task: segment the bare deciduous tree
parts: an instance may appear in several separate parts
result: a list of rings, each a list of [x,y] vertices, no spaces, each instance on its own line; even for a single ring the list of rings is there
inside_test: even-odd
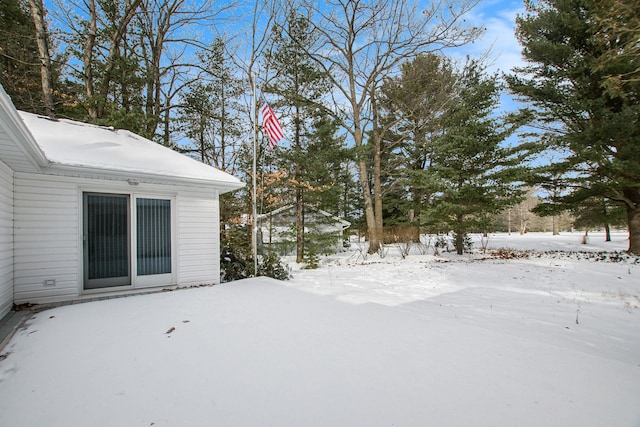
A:
[[[29,6],[33,22],[35,27],[36,43],[38,48],[43,99],[46,112],[49,116],[53,117],[55,113],[53,97],[51,56],[50,56],[48,36],[44,16],[44,6],[42,0],[29,0]]]
[[[449,0],[438,2],[423,10],[418,4],[407,0],[331,0],[321,6],[315,7],[311,21],[322,38],[322,42],[312,51],[306,51],[331,76],[336,106],[334,113],[351,137],[359,155],[357,162],[360,183],[363,193],[365,215],[369,236],[369,253],[378,252],[382,239],[382,195],[377,191],[380,171],[378,146],[373,148],[374,164],[369,163],[365,155],[366,135],[371,129],[371,98],[376,92],[384,77],[396,73],[401,62],[411,59],[421,53],[464,44],[474,40],[480,33],[482,29],[464,26],[462,16],[477,4],[478,0],[453,1]],[[373,176],[374,188],[370,184]]]
[[[154,135],[166,104],[162,99],[169,94],[163,92],[164,80],[168,75],[171,79],[176,69],[184,68],[185,64],[180,63],[180,55],[173,55],[170,59],[167,54],[169,45],[186,46],[190,45],[203,49],[207,48],[206,44],[200,43],[192,34],[180,32],[182,29],[203,26],[213,22],[218,14],[227,9],[233,7],[233,3],[223,6],[215,6],[212,0],[205,0],[195,3],[184,0],[142,0],[140,5],[141,13],[137,14],[135,23],[141,39],[141,60],[144,65],[146,90],[145,103],[145,113],[148,118],[146,125],[146,134],[150,136]]]

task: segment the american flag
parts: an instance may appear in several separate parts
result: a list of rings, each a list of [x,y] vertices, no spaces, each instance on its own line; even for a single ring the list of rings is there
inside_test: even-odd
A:
[[[284,138],[284,134],[277,118],[274,112],[264,99],[265,98],[261,97],[261,103],[262,105],[260,109],[262,114],[263,130],[267,134],[269,142],[269,149],[273,149],[273,148],[278,142]]]

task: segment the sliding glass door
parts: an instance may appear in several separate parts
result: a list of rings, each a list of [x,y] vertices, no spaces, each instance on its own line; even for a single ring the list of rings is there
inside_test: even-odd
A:
[[[172,211],[170,199],[136,197],[124,194],[84,193],[84,290],[91,290],[127,286],[141,287],[171,284],[173,267],[172,256]],[[132,212],[131,201],[132,197],[134,201]]]

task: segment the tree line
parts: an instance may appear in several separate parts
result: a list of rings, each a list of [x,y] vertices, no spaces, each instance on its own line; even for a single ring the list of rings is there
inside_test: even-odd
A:
[[[4,0],[0,7],[0,81],[18,109],[128,129],[251,182],[252,126],[259,114],[250,107],[254,85],[279,114],[288,140],[269,152],[260,142],[257,187],[260,210],[264,212],[289,204],[296,205],[298,261],[305,255],[304,214],[307,207],[316,207],[363,225],[373,254],[385,243],[385,228],[407,226],[420,232],[453,233],[456,250],[462,254],[465,235],[471,231],[492,231],[497,215],[522,203],[533,186],[544,200],[534,208],[537,213],[554,217],[569,211],[584,228],[625,222],[629,230],[629,252],[640,254],[640,113],[638,105],[640,20],[636,3],[631,0],[525,0],[526,11],[517,18],[515,31],[527,64],[504,75],[490,74],[480,58],[457,63],[444,53],[478,39],[484,28],[470,26],[464,18],[478,0],[434,2],[425,6],[406,0],[333,0],[319,4],[297,0],[247,3],[173,0],[118,0],[54,1],[47,10],[41,0]],[[221,217],[228,224],[250,211],[251,188],[223,197]],[[517,97],[525,107],[504,112],[499,99],[505,91]]]

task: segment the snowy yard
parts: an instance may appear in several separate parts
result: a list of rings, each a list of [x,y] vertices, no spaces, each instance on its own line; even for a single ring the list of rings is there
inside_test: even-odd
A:
[[[319,270],[293,270],[294,277],[289,283],[260,278],[221,285],[68,306],[40,312],[7,344],[0,359],[0,426],[513,426],[640,427],[640,263],[636,257],[614,262],[580,253],[557,253],[553,251],[620,251],[627,248],[626,234],[614,234],[614,242],[605,243],[602,234],[592,234],[588,245],[580,245],[581,233],[554,236],[535,233],[523,236],[494,235],[489,240],[490,248],[537,249],[526,257],[507,259],[485,255],[422,255],[415,251],[404,260],[393,246],[383,260],[375,254],[364,259],[354,246],[351,251],[322,260]]]

